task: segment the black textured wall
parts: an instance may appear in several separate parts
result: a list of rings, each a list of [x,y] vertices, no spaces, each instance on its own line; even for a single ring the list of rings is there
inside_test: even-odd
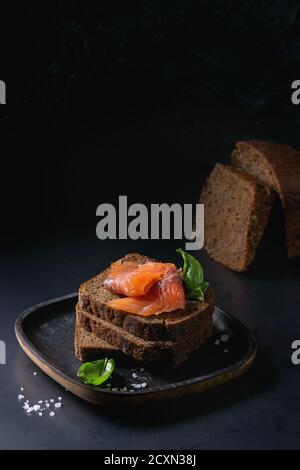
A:
[[[129,194],[133,200],[195,200],[204,176],[216,161],[226,161],[235,141],[244,138],[271,139],[300,147],[299,123],[299,107],[291,104],[291,82],[300,77],[300,3],[295,0],[264,0],[258,1],[218,0],[153,0],[51,1],[12,2],[5,18],[5,39],[1,45],[1,79],[6,80],[8,105],[1,107],[1,137],[5,166],[5,182],[2,186],[3,196],[8,202],[3,209],[11,227],[16,223],[12,216],[21,200],[24,208],[17,217],[28,230],[40,226],[41,222],[52,225],[73,224],[80,210],[82,223],[94,223],[94,212],[96,205],[121,193]]]

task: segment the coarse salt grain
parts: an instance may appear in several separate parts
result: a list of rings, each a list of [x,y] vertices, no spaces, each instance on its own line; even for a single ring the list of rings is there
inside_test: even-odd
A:
[[[44,414],[41,412],[39,412],[38,415],[41,416]]]
[[[226,342],[229,340],[229,335],[225,334],[224,334],[222,335],[221,336],[221,341]]]
[[[40,405],[34,405],[33,408],[34,411],[36,411],[40,410],[41,406],[40,408]]]
[[[21,386],[20,389],[23,393],[24,389],[23,386],[22,388]]]
[[[227,353],[230,351],[228,349],[224,349],[224,352]]]
[[[39,400],[38,403],[41,404],[43,403],[43,400]]]
[[[62,397],[57,397],[59,398],[57,399],[61,401],[62,399]]]
[[[33,372],[33,375],[36,376],[37,374],[37,372]]]
[[[59,402],[58,402],[54,404],[55,408],[60,408],[61,407],[61,403]]]
[[[53,417],[54,415],[55,417],[55,414],[52,410],[49,414],[49,416]]]
[[[49,408],[50,406],[50,404],[48,403],[46,403],[46,407]]]
[[[140,368],[140,371],[143,372],[144,372],[145,369],[144,368]]]
[[[18,396],[19,401],[20,400],[24,399],[24,395],[20,394]]]
[[[215,342],[215,345],[219,345],[220,344],[220,340],[218,338]]]
[[[145,388],[147,385],[147,383],[142,383],[141,386],[143,388]]]
[[[137,378],[137,374],[135,373],[133,373],[132,376],[133,378]]]
[[[54,403],[55,400],[54,399],[50,399],[50,402],[53,403]]]
[[[26,411],[29,407],[29,406],[26,402],[23,406],[23,407]]]
[[[27,409],[27,413],[31,413],[33,411],[33,407],[30,407]]]
[[[141,384],[133,384],[131,385],[135,387],[133,388],[141,388]]]

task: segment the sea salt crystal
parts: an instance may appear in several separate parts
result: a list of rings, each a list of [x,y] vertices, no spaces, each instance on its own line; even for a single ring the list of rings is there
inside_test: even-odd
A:
[[[43,400],[39,400],[38,403],[41,404],[43,403]]]
[[[22,388],[21,386],[20,389],[23,393],[24,389],[23,386]]]
[[[24,395],[20,394],[18,396],[18,400],[20,400],[24,399]]]
[[[61,407],[61,403],[59,402],[58,402],[54,404],[55,408],[60,408]]]
[[[57,399],[61,401],[62,399],[62,397],[57,397],[59,398]]]
[[[133,378],[137,378],[137,374],[135,373],[133,373],[132,376]]]
[[[36,376],[37,374],[37,372],[33,372],[33,375]]]
[[[142,383],[141,386],[143,388],[145,388],[147,385],[147,383]]]
[[[50,406],[50,404],[48,403],[46,403],[46,407],[49,408]]]
[[[221,336],[221,341],[226,342],[229,340],[229,335],[225,334],[224,334],[222,335]]]
[[[41,412],[39,412],[38,415],[41,416],[44,414]]]
[[[220,340],[218,338],[215,342],[215,345],[219,345],[220,344]]]
[[[41,408],[40,405],[34,405],[33,408],[34,411],[37,411]]]
[[[29,407],[29,406],[26,402],[23,406],[23,407],[26,411]]]
[[[53,403],[54,403],[55,400],[54,399],[50,399],[50,402]]]
[[[54,415],[55,417],[55,414],[52,410],[49,414],[49,416],[53,417]]]
[[[141,388],[141,384],[133,384],[131,385],[135,388]]]
[[[33,407],[30,407],[27,409],[27,413],[31,413],[33,411]]]

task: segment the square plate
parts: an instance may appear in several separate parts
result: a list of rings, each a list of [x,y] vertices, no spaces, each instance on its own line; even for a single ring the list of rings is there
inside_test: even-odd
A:
[[[19,343],[27,355],[49,376],[68,390],[85,400],[95,404],[138,403],[150,399],[164,399],[204,391],[238,377],[248,369],[255,359],[257,348],[257,343],[255,338],[246,327],[233,317],[216,307],[213,316],[213,333],[207,343],[189,357],[187,361],[179,367],[174,369],[162,369],[158,365],[154,366],[143,365],[124,356],[116,362],[116,368],[110,381],[110,388],[105,384],[100,387],[90,386],[81,382],[77,376],[77,371],[81,363],[75,358],[74,353],[75,307],[77,301],[77,292],[66,296],[51,300],[34,306],[21,313],[16,320],[15,331]],[[131,384],[140,384],[146,382],[145,388],[134,388]],[[222,335],[227,335],[229,339],[225,342],[220,340]]]

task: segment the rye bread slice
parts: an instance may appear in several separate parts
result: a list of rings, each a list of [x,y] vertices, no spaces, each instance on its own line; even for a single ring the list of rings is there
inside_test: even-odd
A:
[[[234,150],[231,156],[232,163],[250,174],[265,185],[270,187],[277,192],[281,200],[286,220],[285,228],[286,234],[287,252],[289,258],[300,256],[300,152],[287,145],[283,145],[270,142],[258,141],[245,141],[243,142],[237,142]]]
[[[251,263],[255,255],[257,247],[266,226],[273,201],[272,191],[257,183],[257,181],[246,173],[236,168],[218,163],[215,167],[205,184],[201,193],[200,202],[204,204],[204,247],[212,259],[235,271],[244,271]]]
[[[213,326],[212,319],[212,315],[207,316],[205,324],[203,323],[202,328],[185,337],[184,340],[174,342],[169,340],[163,341],[147,341],[130,333],[119,327],[98,318],[86,312],[77,306],[76,310],[78,319],[78,325],[82,328],[92,331],[93,335],[99,337],[120,350],[125,354],[143,363],[150,363],[158,361],[163,364],[168,364],[173,366],[177,366],[186,360],[190,354],[204,344],[211,335]]]
[[[202,302],[187,302],[186,309],[165,313],[155,316],[144,317],[116,310],[109,307],[106,303],[110,300],[119,296],[113,294],[104,287],[103,283],[109,273],[109,268],[81,285],[79,291],[78,302],[81,309],[102,320],[103,320],[145,340],[150,341],[164,340],[177,341],[184,339],[195,331],[201,329],[211,318],[214,308],[214,295],[212,289],[208,289],[206,293],[206,299]],[[151,260],[148,257],[135,253],[126,256],[118,261],[121,263],[126,262],[135,262],[141,264]]]
[[[74,345],[75,355],[79,360],[83,362],[96,360],[109,355],[109,357],[116,357],[114,356],[121,353],[117,348],[97,337],[90,332],[83,328],[76,321],[75,332]]]

